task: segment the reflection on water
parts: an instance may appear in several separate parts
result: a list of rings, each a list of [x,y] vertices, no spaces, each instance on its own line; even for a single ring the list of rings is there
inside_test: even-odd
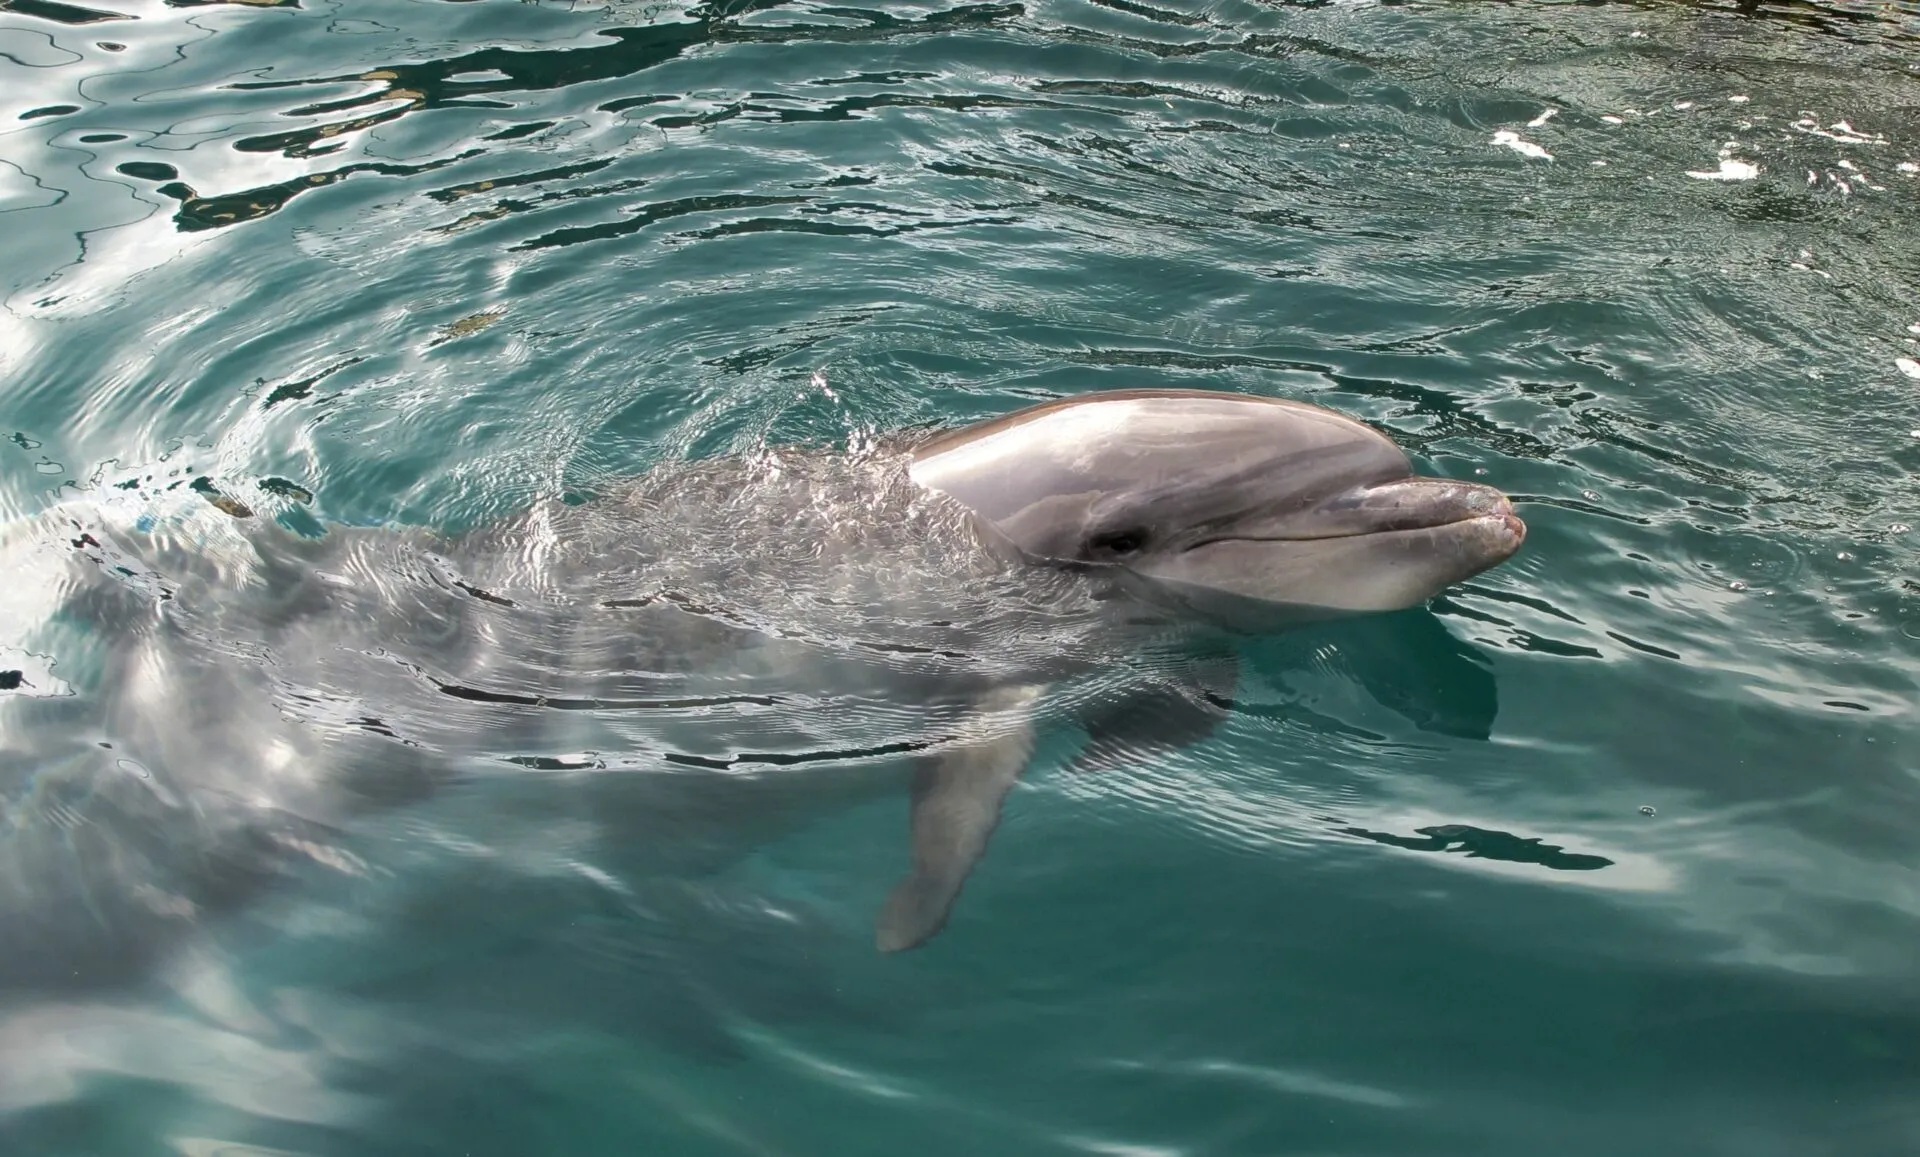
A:
[[[0,354],[9,524],[81,494],[123,510],[193,509],[209,567],[232,526],[473,528],[547,498],[571,503],[651,465],[792,441],[865,444],[880,430],[978,418],[1036,398],[1123,385],[1192,385],[1309,398],[1376,420],[1434,470],[1514,492],[1531,529],[1522,555],[1415,612],[1252,641],[1098,712],[1049,734],[954,928],[921,954],[874,954],[870,919],[903,861],[905,757],[951,722],[895,674],[1022,647],[855,629],[859,600],[804,608],[875,680],[847,696],[713,661],[715,635],[684,632],[640,656],[615,633],[549,636],[511,671],[459,650],[529,592],[429,560],[388,578],[432,613],[317,635],[442,663],[289,662],[238,599],[197,619],[192,673],[112,668],[101,638],[148,638],[162,577],[94,543],[120,595],[82,604],[38,555],[0,593],[0,864],[64,862],[69,876],[0,871],[6,968],[49,973],[41,996],[0,996],[0,1146],[13,1153],[902,1152],[1909,1152],[1920,1146],[1914,976],[1916,514],[1920,12],[1903,0],[1504,5],[1075,0],[1014,4],[310,3],[4,0],[0,18]],[[264,845],[220,826],[266,767],[289,812]],[[300,769],[345,769],[363,815],[302,815]],[[136,933],[89,978],[51,975],[111,918]],[[530,695],[526,676],[606,661],[619,684]],[[110,841],[91,817],[191,814],[189,825]],[[730,604],[719,583],[644,612],[696,616]],[[100,688],[167,706],[107,726]],[[183,926],[188,953],[154,961],[141,948]],[[752,594],[801,600],[775,573],[747,572]],[[29,932],[15,900],[59,895]],[[92,889],[113,868],[146,888]]]

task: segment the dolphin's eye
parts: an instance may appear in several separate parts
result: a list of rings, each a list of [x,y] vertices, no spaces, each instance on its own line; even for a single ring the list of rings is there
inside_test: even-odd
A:
[[[1091,539],[1089,545],[1096,554],[1118,556],[1125,556],[1135,554],[1145,546],[1146,537],[1143,532],[1136,530],[1122,530],[1100,533]]]

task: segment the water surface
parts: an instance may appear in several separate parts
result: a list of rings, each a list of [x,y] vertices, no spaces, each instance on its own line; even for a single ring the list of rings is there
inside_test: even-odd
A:
[[[454,529],[666,460],[991,415],[1034,399],[1122,386],[1199,386],[1314,400],[1379,422],[1431,472],[1492,482],[1517,496],[1532,532],[1520,557],[1411,614],[1247,643],[1234,717],[1205,743],[1096,776],[1061,773],[1072,737],[1050,738],[946,934],[921,953],[877,956],[870,919],[903,860],[904,802],[888,795],[810,817],[709,864],[553,872],[555,828],[447,802],[432,847],[402,824],[388,874],[280,895],[259,918],[277,936],[226,941],[157,989],[0,1002],[0,1148],[23,1155],[714,1153],[1845,1155],[1920,1152],[1920,581],[1920,9],[1894,3],[1284,3],[1093,0],[995,4],[274,3],[9,0],[0,6],[0,393],[8,436],[0,511],[21,520],[77,494],[155,501],[191,483],[291,525],[404,523]],[[13,646],[4,644],[6,746],[31,747],[25,709],[50,694],[90,695],[86,657]],[[12,823],[55,768],[12,761],[0,786]]]

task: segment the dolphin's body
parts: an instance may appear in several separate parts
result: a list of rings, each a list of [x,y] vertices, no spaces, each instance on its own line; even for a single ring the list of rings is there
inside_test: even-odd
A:
[[[1305,404],[1199,391],[1123,391],[1059,400],[955,431],[894,437],[852,455],[797,449],[664,466],[575,504],[555,500],[469,533],[336,527],[315,538],[215,511],[131,529],[73,507],[47,516],[58,527],[15,554],[41,569],[14,591],[58,595],[58,609],[9,640],[54,659],[77,686],[66,694],[15,696],[0,715],[0,992],[124,982],[291,871],[365,866],[344,832],[428,800],[486,800],[502,822],[576,824],[583,856],[634,864],[699,847],[674,841],[675,830],[752,796],[777,816],[790,796],[911,772],[911,868],[880,911],[876,940],[887,951],[921,945],[943,927],[1044,727],[1077,722],[1090,736],[1081,760],[1204,734],[1232,690],[1232,637],[1306,620],[1406,608],[1510,556],[1525,533],[1504,495],[1478,484],[1414,477],[1404,453],[1366,424]]]

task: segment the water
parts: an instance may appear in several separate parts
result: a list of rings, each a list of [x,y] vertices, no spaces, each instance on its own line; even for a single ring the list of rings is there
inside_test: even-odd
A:
[[[0,18],[0,366],[10,521],[79,492],[146,501],[192,481],[289,524],[400,522],[452,529],[664,460],[991,415],[1034,398],[1127,385],[1211,386],[1311,399],[1379,422],[1434,472],[1492,482],[1518,497],[1532,532],[1520,557],[1413,614],[1247,643],[1235,716],[1206,742],[1095,776],[1061,773],[1071,737],[1048,738],[949,931],[920,953],[874,954],[870,919],[905,856],[898,796],[824,810],[700,869],[550,871],[568,849],[533,813],[440,806],[435,847],[401,824],[378,874],[287,889],[255,917],[276,936],[218,939],[155,988],[0,1003],[0,1149],[23,1155],[710,1153],[1889,1155],[1920,1152],[1920,770],[1915,727],[1920,575],[1920,14],[1913,5],[1068,3],[894,5],[447,3],[172,4],[11,0]],[[6,649],[8,746],[46,692],[86,684],[87,656]],[[9,815],[60,768],[13,764]]]

